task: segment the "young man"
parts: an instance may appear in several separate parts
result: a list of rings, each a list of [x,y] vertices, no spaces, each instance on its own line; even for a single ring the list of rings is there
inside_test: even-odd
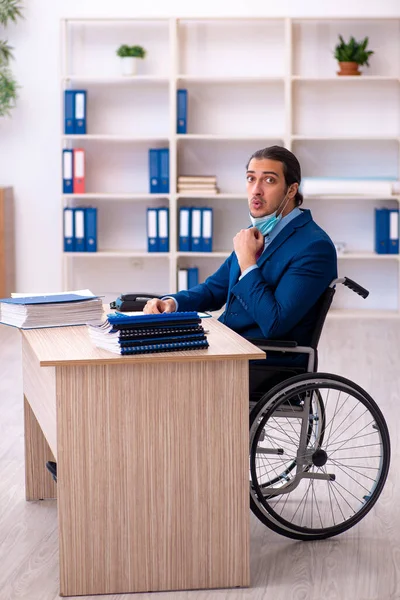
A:
[[[246,170],[247,194],[252,227],[240,230],[233,239],[234,251],[215,273],[194,288],[160,299],[152,299],[145,306],[144,313],[218,310],[225,304],[225,310],[218,320],[247,338],[259,338],[295,340],[299,345],[308,345],[317,319],[317,302],[331,281],[337,277],[337,257],[335,248],[329,237],[313,220],[309,210],[300,210],[303,199],[298,189],[301,181],[301,169],[297,158],[287,149],[276,145],[255,152],[249,160]],[[288,357],[289,362],[296,359]]]

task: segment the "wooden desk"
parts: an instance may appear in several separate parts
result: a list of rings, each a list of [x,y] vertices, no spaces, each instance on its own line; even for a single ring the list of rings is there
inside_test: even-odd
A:
[[[203,321],[209,332],[210,349],[128,357],[124,357],[93,347],[85,326],[22,331],[25,410],[26,468],[26,496],[28,500],[58,497],[60,579],[60,595],[80,595],[249,586],[248,360],[264,358],[264,353],[214,319]],[[45,460],[57,459],[58,483],[54,484],[45,468]]]

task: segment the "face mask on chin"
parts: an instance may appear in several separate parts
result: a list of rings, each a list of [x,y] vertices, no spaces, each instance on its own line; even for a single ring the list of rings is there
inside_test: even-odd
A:
[[[282,214],[284,211],[290,199],[285,196],[280,206],[287,200],[279,215],[277,213],[280,207],[279,206],[277,210],[270,214],[262,217],[253,217],[250,212],[249,214],[252,225],[258,229],[263,236],[269,234],[276,226],[282,218]]]

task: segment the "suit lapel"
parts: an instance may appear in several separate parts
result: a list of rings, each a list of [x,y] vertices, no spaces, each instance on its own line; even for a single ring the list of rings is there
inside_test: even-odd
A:
[[[309,210],[304,210],[301,215],[295,218],[286,225],[283,229],[272,241],[265,250],[257,262],[259,266],[263,264],[285,241],[295,233],[298,228],[303,226],[311,220],[311,215]]]

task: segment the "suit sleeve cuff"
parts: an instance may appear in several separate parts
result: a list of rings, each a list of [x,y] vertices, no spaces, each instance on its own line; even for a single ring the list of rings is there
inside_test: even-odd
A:
[[[256,265],[252,265],[249,267],[240,275],[239,280],[239,281],[244,277],[250,272],[255,269],[257,269],[259,268],[258,265],[254,264]]]
[[[175,312],[179,311],[178,310],[178,306],[179,306],[177,301],[174,297],[170,296],[165,296],[161,298],[161,300],[170,299],[174,300],[175,306]]]

